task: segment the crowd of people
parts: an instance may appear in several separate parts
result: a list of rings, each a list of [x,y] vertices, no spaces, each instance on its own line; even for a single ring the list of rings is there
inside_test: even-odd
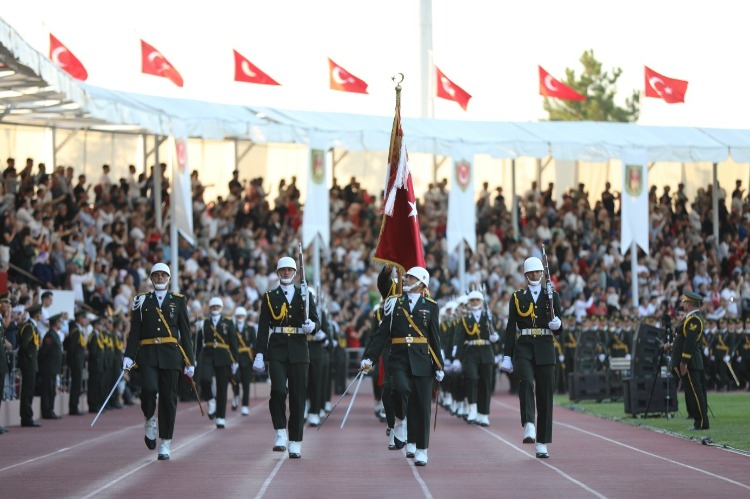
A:
[[[7,272],[8,291],[1,302],[5,348],[12,363],[22,343],[20,332],[45,290],[72,290],[76,306],[73,316],[61,315],[54,326],[43,305],[38,321],[40,341],[50,330],[57,331],[65,350],[86,345],[89,408],[103,402],[101,393],[119,374],[133,300],[139,293],[150,290],[149,271],[155,263],[171,264],[172,245],[177,245],[179,275],[173,276],[185,298],[191,325],[208,316],[211,297],[221,297],[225,315],[244,307],[249,325],[256,326],[263,294],[279,285],[276,265],[280,258],[296,254],[301,232],[303,206],[295,177],[281,181],[276,189],[268,189],[258,177],[244,184],[236,171],[225,195],[207,201],[198,170],[192,174],[193,210],[196,245],[169,239],[169,181],[164,163],[140,175],[132,165],[126,178],[114,179],[107,164],[93,181],[71,167],[58,166],[50,170],[30,157],[18,171],[13,158],[8,158],[2,181],[0,268]],[[693,199],[688,199],[681,184],[675,193],[652,186],[649,195],[649,254],[639,253],[637,261],[639,304],[633,305],[630,255],[619,251],[619,195],[608,186],[599,196],[589,195],[583,183],[559,196],[552,183],[542,190],[535,182],[516,199],[520,216],[520,238],[513,238],[511,204],[500,185],[493,190],[485,181],[476,201],[477,251],[465,251],[466,288],[481,289],[498,329],[505,328],[514,291],[527,285],[522,265],[530,257],[541,258],[541,245],[545,245],[551,278],[560,301],[560,313],[569,331],[591,326],[616,330],[620,321],[657,320],[665,313],[673,316],[683,292],[692,291],[705,297],[704,312],[716,331],[706,351],[707,358],[716,357],[714,337],[724,339],[726,354],[742,374],[746,386],[749,355],[739,359],[740,346],[746,344],[745,315],[750,309],[750,261],[746,250],[750,221],[750,200],[738,182],[727,203],[724,189],[719,192],[718,241],[713,239],[712,186],[701,188]],[[373,313],[382,298],[376,286],[380,265],[370,261],[381,228],[380,199],[375,187],[368,190],[353,177],[343,186],[334,179],[330,192],[331,246],[323,249],[318,306],[326,308],[335,349],[365,347]],[[446,180],[432,184],[418,202],[428,282],[427,294],[441,306],[467,293],[459,281],[458,253],[445,250],[449,187]],[[158,227],[154,207],[154,174],[161,174],[163,227]],[[347,379],[340,363],[331,379],[335,393],[342,393]],[[719,362],[714,387],[730,386]],[[7,382],[4,397],[19,397]],[[311,251],[305,275],[312,282]],[[124,389],[121,402],[130,403],[130,395]],[[73,330],[81,331],[80,339],[71,340]],[[94,363],[98,350],[108,353]]]

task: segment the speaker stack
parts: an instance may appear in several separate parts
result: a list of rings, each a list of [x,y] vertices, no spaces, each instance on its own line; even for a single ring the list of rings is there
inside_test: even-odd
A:
[[[570,400],[577,402],[581,400],[595,400],[600,401],[609,397],[609,385],[608,372],[597,370],[597,348],[599,341],[597,331],[581,331],[578,335],[574,363],[574,371],[569,374],[568,383]]]
[[[659,366],[659,360],[662,359],[662,364],[666,363],[666,356],[662,356],[662,346],[665,330],[641,322],[633,338],[633,352],[631,356],[631,378],[623,379],[623,388],[624,408],[625,412],[634,416],[648,412],[652,414],[673,412],[677,410],[677,398],[676,393],[677,379],[668,372],[669,366]]]

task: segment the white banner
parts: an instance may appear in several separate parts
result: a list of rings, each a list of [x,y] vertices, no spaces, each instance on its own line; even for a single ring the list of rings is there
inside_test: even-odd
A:
[[[620,250],[623,254],[629,250],[633,240],[647,255],[649,251],[648,169],[647,157],[645,149],[624,149],[622,157],[622,173],[623,177],[621,199],[621,235]]]
[[[303,214],[302,234],[304,247],[308,247],[317,235],[321,236],[323,246],[326,248],[330,246],[330,222],[329,173],[331,169],[329,147],[321,140],[314,136],[310,138],[309,161],[307,181],[306,199]]]
[[[174,203],[172,212],[177,229],[182,236],[189,241],[190,245],[195,245],[195,236],[193,230],[192,197],[192,193],[190,173],[188,166],[188,142],[186,138],[179,139],[175,137],[170,137],[174,144],[170,148],[172,155],[172,185],[170,203]],[[172,241],[171,244],[178,244],[178,241]]]
[[[454,163],[452,171],[449,195],[447,227],[446,233],[447,239],[447,252],[453,252],[464,240],[472,250],[476,252],[476,208],[474,196],[474,175],[473,154],[462,151],[460,147],[453,149],[452,154]]]

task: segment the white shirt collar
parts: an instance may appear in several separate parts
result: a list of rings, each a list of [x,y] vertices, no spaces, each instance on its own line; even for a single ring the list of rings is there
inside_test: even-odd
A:
[[[541,292],[541,288],[542,288],[541,284],[535,285],[533,285],[529,284],[528,288],[532,293],[533,294],[538,294]]]
[[[285,284],[280,284],[280,286],[285,295],[290,296],[290,298],[294,296],[295,291],[295,287],[294,284],[284,285]]]
[[[158,290],[154,291],[155,295],[160,301],[164,299],[164,298],[168,292],[167,290]]]

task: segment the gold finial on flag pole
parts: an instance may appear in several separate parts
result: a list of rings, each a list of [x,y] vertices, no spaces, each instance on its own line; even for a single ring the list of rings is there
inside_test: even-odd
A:
[[[398,73],[392,77],[392,81],[396,82],[396,90],[398,93],[401,89],[401,85],[400,84],[404,81],[404,77],[405,78],[403,73]],[[398,75],[400,75],[400,79],[397,83],[396,80]]]

